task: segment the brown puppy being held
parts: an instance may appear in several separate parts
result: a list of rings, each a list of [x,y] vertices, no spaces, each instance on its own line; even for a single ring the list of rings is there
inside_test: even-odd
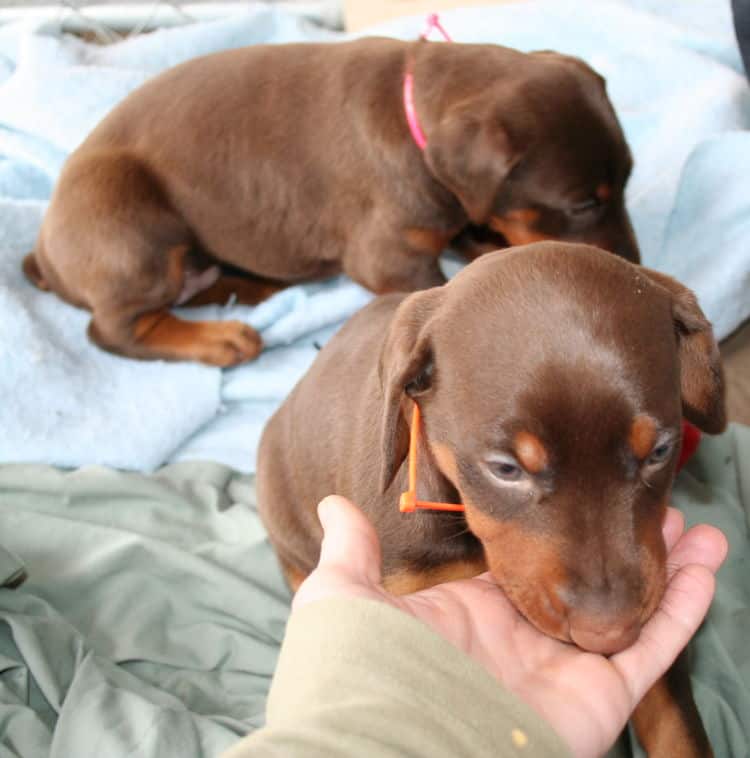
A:
[[[259,451],[257,484],[260,511],[293,589],[317,564],[321,534],[315,506],[326,494],[341,494],[361,506],[376,528],[381,542],[386,587],[400,593],[489,569],[520,612],[545,633],[596,653],[611,654],[632,643],[660,600],[665,584],[665,549],[661,529],[680,447],[683,416],[709,434],[725,428],[723,377],[712,329],[689,290],[669,277],[584,245],[544,242],[480,257],[445,285],[410,295],[394,294],[378,298],[351,319],[329,343],[265,428]],[[633,718],[640,738],[651,756],[703,756],[711,754],[682,663],[653,688]],[[406,457],[414,403],[421,409],[417,497],[423,500],[464,504],[466,513],[399,512],[399,496],[407,487]]]
[[[622,198],[632,159],[601,78],[580,60],[548,52],[526,54],[498,46],[414,42],[372,38],[343,43],[255,46],[211,55],[182,64],[150,80],[115,108],[68,159],[55,190],[33,253],[24,262],[25,273],[36,285],[92,312],[89,337],[106,350],[141,359],[197,360],[226,366],[253,358],[262,349],[259,334],[240,322],[195,322],[178,319],[168,311],[175,304],[222,302],[234,291],[241,302],[255,303],[286,284],[344,273],[376,293],[427,288],[444,282],[437,256],[469,222],[493,229],[511,244],[549,237],[589,242],[636,261],[639,254]],[[407,72],[413,73],[413,104],[428,142],[423,152],[415,143],[405,117],[404,84]],[[226,265],[254,277],[226,276]]]

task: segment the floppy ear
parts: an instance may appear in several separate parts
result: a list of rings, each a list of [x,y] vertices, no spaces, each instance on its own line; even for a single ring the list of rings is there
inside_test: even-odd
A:
[[[649,269],[642,269],[652,280],[669,291],[672,299],[672,309],[679,353],[683,416],[703,431],[712,434],[720,433],[726,426],[725,390],[723,373],[718,346],[714,337],[711,325],[700,308],[694,293],[671,277]]]
[[[552,50],[539,50],[537,51],[531,51],[530,55],[537,57],[546,57],[557,61],[563,65],[571,65],[577,68],[581,72],[588,76],[599,85],[602,89],[606,91],[606,79],[597,71],[589,65],[586,61],[579,57],[565,54]]]
[[[482,224],[489,220],[498,191],[515,164],[521,158],[521,151],[514,148],[508,133],[498,120],[484,117],[466,109],[457,109],[449,112],[430,133],[425,152],[426,163],[436,179],[457,197],[472,222]]]
[[[411,294],[399,306],[390,325],[380,357],[379,370],[384,403],[381,430],[381,469],[380,482],[381,492],[386,492],[407,454],[409,431],[408,426],[402,415],[402,401],[405,396],[416,397],[430,391],[433,379],[433,362],[432,347],[429,336],[428,322],[442,299],[443,286]]]

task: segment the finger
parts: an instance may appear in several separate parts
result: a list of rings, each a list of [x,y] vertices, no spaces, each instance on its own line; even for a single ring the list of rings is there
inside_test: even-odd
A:
[[[663,598],[656,612],[644,627],[636,643],[626,650],[612,657],[612,663],[618,667],[629,686],[635,705],[649,688],[669,667],[694,634],[707,612],[715,590],[715,573],[727,557],[728,543],[723,533],[714,527],[705,524],[693,527],[680,537],[668,557],[669,582]]]
[[[324,533],[318,567],[335,569],[345,572],[354,580],[378,585],[381,581],[381,555],[379,541],[372,525],[363,512],[346,499],[338,496],[330,496],[321,501],[318,507],[318,514]]]
[[[611,662],[620,672],[628,688],[633,708],[639,702],[655,681],[665,673],[698,628],[709,608],[715,589],[715,578],[712,570],[703,565],[691,564],[681,568],[672,578],[660,606],[644,627],[637,641],[629,648],[611,657]]]
[[[704,566],[715,573],[725,560],[728,550],[728,543],[726,537],[718,528],[705,524],[701,524],[692,527],[679,539],[667,557],[668,577],[672,575],[682,567],[691,564],[698,564]]]
[[[486,571],[472,578],[497,586],[497,583],[494,577],[490,571]]]
[[[685,523],[683,514],[677,509],[669,506],[666,511],[662,527],[662,531],[668,554],[672,550],[684,530]]]

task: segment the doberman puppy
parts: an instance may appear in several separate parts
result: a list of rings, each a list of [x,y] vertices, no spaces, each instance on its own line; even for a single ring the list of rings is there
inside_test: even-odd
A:
[[[444,283],[437,256],[469,222],[490,228],[512,245],[549,237],[589,242],[636,261],[639,254],[622,198],[632,159],[601,78],[580,60],[549,52],[526,54],[498,46],[414,42],[372,38],[336,44],[254,46],[195,59],[155,77],[117,106],[69,158],[55,190],[33,253],[25,259],[24,270],[32,282],[93,313],[88,336],[106,350],[141,359],[196,360],[225,367],[254,357],[262,347],[258,333],[240,322],[193,322],[177,319],[168,308],[187,302],[224,302],[232,291],[244,302],[256,302],[286,283],[331,276],[342,271],[375,293],[421,289]],[[407,99],[428,142],[423,151],[416,145],[404,114]],[[223,277],[218,264],[226,264],[260,278]]]
[[[409,295],[395,293],[374,299],[331,340],[266,427],[259,450],[257,480],[260,513],[293,590],[316,565],[322,533],[316,514],[317,501],[334,492],[352,499],[369,516],[381,540],[385,587],[402,594],[489,569],[519,611],[543,632],[596,653],[611,654],[631,644],[659,602],[665,585],[665,549],[661,529],[680,448],[683,417],[710,434],[725,428],[723,373],[713,333],[692,292],[671,278],[581,244],[542,242],[478,257],[447,284]],[[653,689],[634,717],[641,740],[652,756],[704,756],[711,753],[683,668],[677,667]],[[417,430],[419,499],[464,505],[465,513],[399,512],[399,494],[407,489],[406,457],[415,403],[423,416]]]

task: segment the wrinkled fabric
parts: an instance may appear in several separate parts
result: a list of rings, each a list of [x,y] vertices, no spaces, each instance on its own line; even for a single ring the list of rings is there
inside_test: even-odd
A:
[[[216,755],[263,721],[265,701],[288,614],[289,594],[256,512],[253,479],[218,464],[172,464],[149,476],[91,467],[72,472],[34,465],[0,466],[0,542],[25,564],[29,578],[17,589],[0,589],[0,756],[102,758],[180,758]],[[722,528],[730,543],[729,557],[719,573],[715,602],[691,648],[695,695],[717,755],[739,758],[750,754],[750,651],[746,645],[750,619],[750,586],[747,569],[750,546],[750,428],[733,425],[721,438],[703,437],[699,450],[678,477],[672,498],[690,523],[707,522]]]
[[[29,578],[18,589],[0,589],[0,756],[84,758],[215,756],[263,720],[265,698],[288,613],[289,594],[256,512],[253,480],[218,464],[174,464],[149,477],[93,467],[70,472],[32,465],[0,466],[0,541],[25,563]]]

